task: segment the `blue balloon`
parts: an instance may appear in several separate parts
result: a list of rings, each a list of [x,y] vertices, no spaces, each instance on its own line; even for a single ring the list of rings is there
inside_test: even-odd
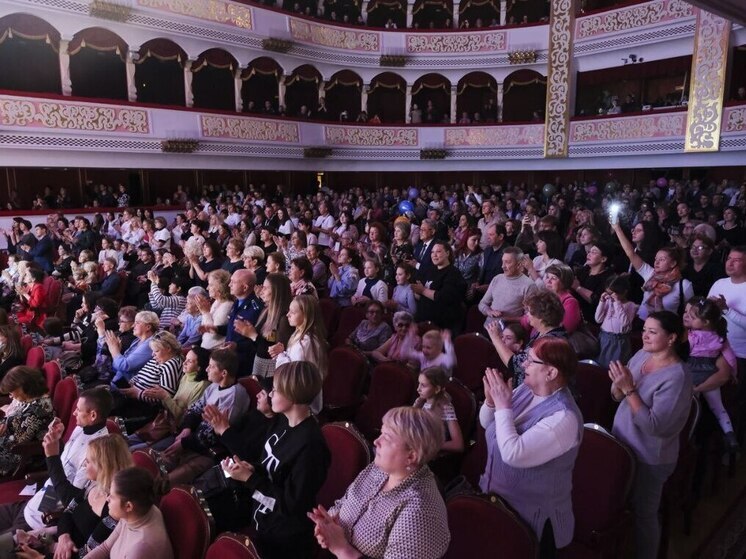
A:
[[[413,187],[411,187],[408,192],[408,196],[410,200],[414,200],[415,199],[419,196],[419,192],[417,188]]]
[[[407,200],[402,200],[398,205],[398,209],[401,216],[407,212],[413,211],[414,208],[411,202]]]

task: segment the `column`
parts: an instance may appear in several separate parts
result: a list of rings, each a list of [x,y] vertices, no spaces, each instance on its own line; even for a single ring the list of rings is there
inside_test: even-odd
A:
[[[497,82],[497,96],[496,94],[497,113],[496,118],[497,122],[502,122],[503,118],[503,105],[504,87],[503,82]]]
[[[242,70],[240,67],[236,69],[234,76],[234,88],[235,106],[236,112],[241,113],[243,109],[243,101],[241,93],[242,89],[243,80],[241,78]]]
[[[547,94],[545,108],[545,124],[544,157],[551,158],[567,158],[569,149],[570,105],[573,94],[575,75],[572,64],[573,60],[572,48],[577,0],[557,0],[551,3],[549,30],[549,42],[547,88]]]
[[[453,28],[458,29],[459,27],[459,19],[460,14],[459,13],[460,3],[454,1],[453,6]]]
[[[450,95],[450,123],[456,123],[458,119],[457,118],[456,109],[457,111],[457,85],[452,85]]]
[[[500,5],[499,23],[502,26],[506,25],[507,19],[507,1],[505,0],[501,0]]]
[[[702,9],[698,9],[695,36],[695,50],[693,54],[688,103],[685,148],[686,152],[705,152],[718,151],[719,147],[723,110],[723,103],[730,34],[732,25],[730,21]]]
[[[367,112],[367,107],[369,90],[370,84],[363,83],[361,91],[361,111]],[[371,116],[373,115],[369,115],[369,117]]]
[[[405,97],[405,122],[410,122],[410,115],[412,100],[412,85],[407,84],[406,88]]]
[[[68,96],[72,96],[72,85],[70,75],[70,57],[68,53],[69,39],[61,39],[59,45],[59,59],[61,82],[61,90],[63,95]]]
[[[406,27],[408,28],[412,28],[413,26],[413,3],[409,0],[407,1],[406,10]]]
[[[130,47],[125,56],[126,80],[127,86],[128,100],[131,102],[137,102],[137,88],[135,78],[135,61],[139,59],[139,47]]]
[[[194,98],[192,86],[193,73],[191,72],[192,65],[195,60],[187,59],[184,65],[184,77],[185,97],[185,101],[186,107],[194,107]]]
[[[280,107],[284,107],[285,103],[286,83],[285,84],[286,77],[283,75],[278,78],[278,112],[280,112]]]

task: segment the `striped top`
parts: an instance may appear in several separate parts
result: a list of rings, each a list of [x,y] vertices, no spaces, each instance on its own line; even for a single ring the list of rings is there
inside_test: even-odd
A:
[[[136,375],[130,381],[133,386],[141,390],[153,387],[159,386],[163,388],[173,397],[178,389],[180,379],[182,372],[182,356],[174,356],[174,357],[163,363],[159,364],[154,359],[150,359]],[[150,398],[146,398],[141,395],[139,399],[153,403],[159,403],[158,401]]]

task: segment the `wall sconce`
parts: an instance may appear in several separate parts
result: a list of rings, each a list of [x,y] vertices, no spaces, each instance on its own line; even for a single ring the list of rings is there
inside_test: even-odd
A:
[[[525,50],[521,51],[513,51],[508,53],[508,57],[510,64],[520,64],[535,63],[537,59],[537,54],[535,50]]]
[[[398,67],[403,67],[406,65],[407,57],[404,55],[398,55],[386,54],[380,56],[379,66]]]
[[[288,40],[275,38],[267,38],[262,40],[262,49],[282,53],[288,52],[293,46],[293,42]]]
[[[89,15],[92,17],[120,22],[125,22],[129,19],[132,10],[131,6],[119,3],[102,0],[93,0],[89,7]]]
[[[438,159],[441,160],[447,158],[447,151],[444,149],[429,149],[422,149],[420,152],[420,160],[434,160]]]
[[[176,138],[174,139],[169,139],[161,141],[161,148],[163,152],[170,153],[193,153],[199,145],[199,141],[194,139],[184,138]]]
[[[625,65],[628,63],[643,63],[645,58],[639,57],[635,54],[629,54],[627,58],[623,58],[621,59]]]
[[[324,158],[330,156],[332,153],[332,149],[328,147],[320,146],[315,147],[310,147],[304,148],[303,153],[304,158]]]

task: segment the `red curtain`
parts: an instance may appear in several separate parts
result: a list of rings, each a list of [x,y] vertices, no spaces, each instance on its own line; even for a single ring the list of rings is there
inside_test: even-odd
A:
[[[315,82],[317,85],[322,80],[322,76],[317,69],[310,65],[303,65],[296,68],[292,73],[286,82],[286,85],[291,85],[298,81],[311,82]]]
[[[415,95],[424,89],[437,90],[441,90],[450,95],[450,81],[440,74],[430,73],[416,80],[412,88],[412,95]]]
[[[283,74],[282,68],[275,60],[268,57],[260,57],[251,61],[245,69],[243,70],[241,78],[245,80],[249,79],[255,75],[273,75],[277,78]]]
[[[182,67],[188,57],[185,51],[176,43],[168,39],[158,38],[146,42],[141,46],[139,51],[140,57],[136,63],[142,63],[149,58],[153,57],[162,62],[176,60]]]
[[[84,47],[88,47],[98,51],[114,51],[124,62],[128,48],[127,43],[118,35],[107,29],[97,27],[93,27],[78,31],[69,44],[68,51],[71,56],[76,54]]]
[[[197,72],[206,66],[208,66],[219,69],[228,69],[232,71],[239,67],[235,58],[225,50],[217,48],[212,49],[209,49],[200,54],[197,59],[192,65],[192,71]]]
[[[59,49],[60,33],[50,24],[46,21],[38,17],[26,14],[11,14],[0,19],[0,45],[8,38],[16,36],[29,40],[43,40],[50,44],[57,52]]]
[[[371,80],[370,91],[371,93],[379,88],[400,90],[405,93],[406,89],[406,80],[400,76],[391,72],[384,72],[376,76]]]

